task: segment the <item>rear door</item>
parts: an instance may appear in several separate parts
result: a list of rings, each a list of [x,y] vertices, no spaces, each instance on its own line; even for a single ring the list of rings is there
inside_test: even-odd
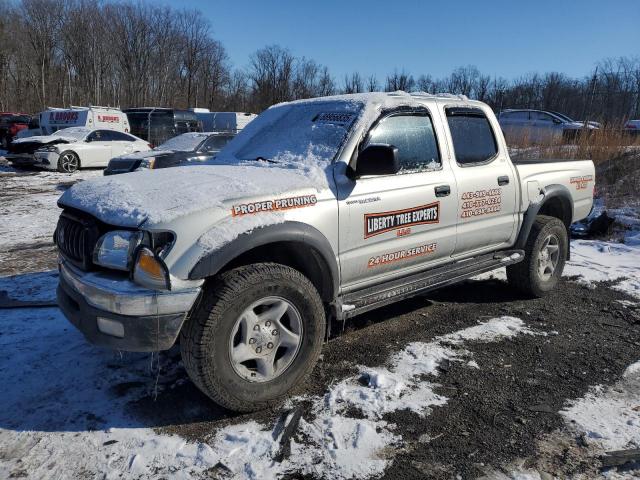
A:
[[[107,166],[110,159],[113,157],[112,152],[112,140],[111,131],[107,130],[95,130],[87,136],[88,143],[83,152],[82,159],[81,157],[82,166],[87,167],[96,167]]]
[[[125,154],[134,152],[136,148],[135,138],[125,133],[116,131],[110,131],[110,135],[112,144],[112,156],[114,157],[119,156]]]
[[[445,106],[442,111],[448,127],[448,133],[453,150],[453,159],[452,166],[458,188],[457,197],[457,240],[453,256],[468,256],[509,246],[515,231],[516,223],[516,209],[517,183],[516,174],[503,145],[496,133],[499,127],[490,113],[476,106]]]
[[[384,114],[372,128],[360,146],[359,150],[372,143],[394,145],[398,150],[402,169],[396,175],[367,176],[354,179],[339,179],[339,248],[342,280],[346,290],[353,290],[411,273],[449,260],[455,246],[457,196],[454,176],[448,163],[441,160],[447,157],[442,149],[440,123],[432,121],[432,114],[427,108],[403,109]]]

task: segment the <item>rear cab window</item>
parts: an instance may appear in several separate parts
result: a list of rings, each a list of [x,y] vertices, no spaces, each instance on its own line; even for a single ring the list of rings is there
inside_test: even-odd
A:
[[[493,130],[487,117],[481,109],[470,107],[447,107],[445,111],[448,124],[451,135],[456,162],[463,167],[487,164],[494,160],[498,153],[498,144]]]

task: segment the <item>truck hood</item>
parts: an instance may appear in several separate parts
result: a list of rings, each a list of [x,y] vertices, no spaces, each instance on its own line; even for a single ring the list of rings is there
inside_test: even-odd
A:
[[[251,200],[288,197],[295,192],[306,191],[310,193],[328,188],[327,171],[319,166],[304,168],[270,164],[261,165],[252,164],[190,166],[144,171],[98,178],[80,182],[65,192],[58,201],[59,206],[75,208],[90,214],[107,224],[128,227],[151,226],[168,223],[177,218],[212,209],[223,211],[230,215],[232,206]]]

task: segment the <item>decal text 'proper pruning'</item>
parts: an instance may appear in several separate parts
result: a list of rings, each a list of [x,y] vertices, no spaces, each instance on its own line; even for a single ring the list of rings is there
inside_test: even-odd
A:
[[[315,205],[317,203],[317,199],[315,195],[303,195],[305,196],[300,196],[262,201],[236,205],[232,206],[232,216],[240,216],[250,214],[254,214],[262,212],[269,212],[280,211],[311,206]]]

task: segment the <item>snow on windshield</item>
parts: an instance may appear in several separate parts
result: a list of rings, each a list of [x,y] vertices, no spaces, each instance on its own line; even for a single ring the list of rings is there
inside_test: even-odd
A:
[[[335,158],[351,127],[365,105],[363,101],[316,101],[310,102],[281,104],[270,108],[249,124],[221,153],[220,160],[262,160],[287,163],[306,163],[312,161],[319,165],[327,165]]]
[[[195,150],[198,145],[206,139],[208,135],[204,133],[194,132],[189,132],[170,139],[157,147],[153,150],[166,151],[183,151],[183,152]]]
[[[72,128],[67,128],[59,130],[51,135],[53,136],[58,137],[68,137],[76,139],[81,140],[92,131],[91,129],[79,127],[70,127]]]

